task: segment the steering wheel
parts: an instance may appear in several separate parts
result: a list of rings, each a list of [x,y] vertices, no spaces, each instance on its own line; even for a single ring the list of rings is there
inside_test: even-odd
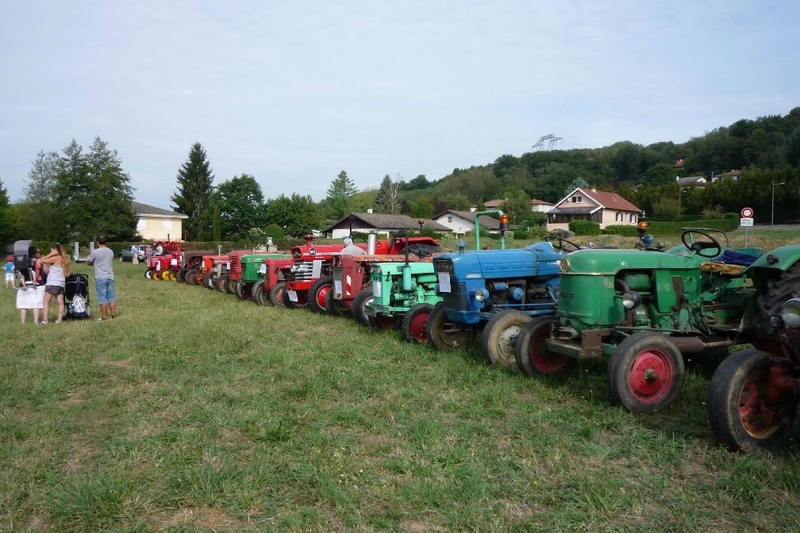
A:
[[[545,239],[545,241],[550,242],[557,251],[568,253],[581,249],[581,247],[575,243],[559,236],[555,235],[548,235]],[[567,245],[566,247],[565,244],[569,245],[572,249],[567,249]]]
[[[696,229],[690,229],[683,232],[681,238],[683,245],[689,250],[695,252],[698,256],[706,258],[714,258],[722,253],[722,246],[716,239],[704,231]],[[696,240],[695,235],[705,238],[706,240]],[[707,251],[711,250],[713,253]]]

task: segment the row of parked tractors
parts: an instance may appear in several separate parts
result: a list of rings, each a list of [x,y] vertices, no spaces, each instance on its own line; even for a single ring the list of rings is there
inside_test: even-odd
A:
[[[150,258],[146,278],[174,280],[215,289],[255,303],[339,315],[351,315],[360,323],[377,329],[400,328],[407,341],[425,343],[445,352],[470,346],[480,336],[483,355],[496,366],[518,370],[531,377],[563,378],[583,359],[608,357],[607,380],[612,400],[631,412],[652,413],[670,406],[681,392],[685,371],[684,356],[722,358],[709,384],[708,418],[717,438],[731,450],[755,451],[772,449],[787,441],[800,397],[800,245],[785,246],[766,252],[755,248],[731,250],[725,232],[687,227],[676,247],[652,246],[649,235],[634,249],[586,249],[556,236],[520,249],[506,249],[502,230],[500,250],[467,250],[462,242],[458,252],[443,253],[436,239],[401,235],[385,241],[372,238],[361,246],[365,255],[342,255],[342,245],[316,244],[310,239],[286,253],[183,251]]]

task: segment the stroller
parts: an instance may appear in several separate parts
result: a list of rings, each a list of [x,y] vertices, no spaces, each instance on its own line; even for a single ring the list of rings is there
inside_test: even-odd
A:
[[[91,316],[89,304],[89,294],[88,275],[80,273],[74,273],[66,277],[65,290],[65,297],[66,311],[64,319],[70,320],[76,320],[87,319]]]
[[[34,270],[34,258],[36,253],[36,249],[32,244],[32,240],[22,240],[14,242],[14,262],[16,274],[20,287],[24,287],[36,284],[36,278]]]

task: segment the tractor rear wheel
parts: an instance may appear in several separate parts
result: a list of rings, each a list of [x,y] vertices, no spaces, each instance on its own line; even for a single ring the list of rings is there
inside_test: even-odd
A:
[[[217,278],[216,283],[216,287],[219,291],[223,293],[227,293],[228,282],[229,278],[228,274],[222,274]]]
[[[477,336],[477,331],[473,329],[466,330],[460,329],[453,323],[448,320],[443,303],[438,303],[433,308],[426,324],[426,334],[431,344],[441,351],[451,351],[471,346]]]
[[[365,306],[369,301],[373,299],[373,295],[371,289],[363,289],[354,297],[352,308],[352,313],[355,320],[362,325],[369,325],[368,317],[365,312]]]
[[[271,304],[275,307],[283,307],[284,305],[283,295],[285,291],[285,281],[278,281],[271,289],[269,295],[269,300]]]
[[[784,416],[789,413],[795,414],[798,399],[796,394],[780,395],[782,405],[774,406],[767,406],[765,400],[770,368],[776,363],[771,354],[757,349],[750,349],[737,352],[723,360],[715,372],[710,383],[708,401],[708,419],[716,437],[732,451],[770,451],[780,446],[788,439],[792,422],[792,416]],[[768,409],[775,418],[764,420],[763,414]]]
[[[780,315],[783,304],[789,299],[800,294],[800,261],[794,265],[784,272],[780,273],[779,277],[772,279],[767,282],[767,291],[758,297],[758,302],[762,312],[760,328],[767,333],[775,334],[775,327],[770,324],[770,317],[774,315]]]
[[[403,317],[401,328],[407,341],[414,343],[427,343],[428,339],[426,331],[426,324],[433,308],[433,305],[426,303],[420,303],[410,308]]]
[[[684,378],[684,361],[681,352],[669,338],[659,333],[647,332],[640,332],[626,338],[619,344],[611,358],[608,368],[608,381],[612,399],[629,411],[650,414],[670,406],[680,393]]]
[[[550,336],[551,325],[556,322],[556,318],[550,315],[535,318],[521,329],[517,338],[515,356],[518,368],[526,375],[532,377],[542,376],[554,378],[562,378],[571,372],[577,364],[577,359],[563,355],[547,353],[546,341]]]
[[[332,276],[323,276],[314,282],[311,286],[308,293],[308,308],[312,311],[323,314],[327,314],[327,310],[325,306],[325,299],[328,293],[333,287],[333,280]]]
[[[520,311],[512,310],[505,310],[494,315],[488,322],[484,328],[482,336],[483,355],[494,365],[506,369],[518,369],[515,356],[515,348],[518,336],[523,326],[531,321],[531,317]]]
[[[252,297],[253,302],[257,305],[261,306],[265,305],[265,301],[268,297],[264,293],[264,286],[265,280],[262,278],[255,282],[252,287],[251,291]]]
[[[187,271],[184,279],[186,284],[191,285],[196,285],[197,283],[197,278],[199,274],[198,270],[193,269],[191,269]]]
[[[334,291],[328,291],[326,296],[325,305],[327,314],[335,316],[342,316],[346,315],[350,313],[351,309],[341,300],[334,298]]]

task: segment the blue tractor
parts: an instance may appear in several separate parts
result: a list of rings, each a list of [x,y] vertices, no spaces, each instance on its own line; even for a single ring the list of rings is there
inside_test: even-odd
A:
[[[521,328],[534,317],[554,314],[556,310],[560,260],[570,251],[580,249],[577,245],[564,239],[555,237],[520,249],[483,250],[445,254],[436,257],[433,261],[437,279],[436,291],[443,299],[433,308],[426,325],[426,332],[430,343],[440,350],[449,351],[470,346],[474,341],[479,330],[483,330],[482,347],[484,356],[499,367],[517,369],[515,357],[515,339]]]

